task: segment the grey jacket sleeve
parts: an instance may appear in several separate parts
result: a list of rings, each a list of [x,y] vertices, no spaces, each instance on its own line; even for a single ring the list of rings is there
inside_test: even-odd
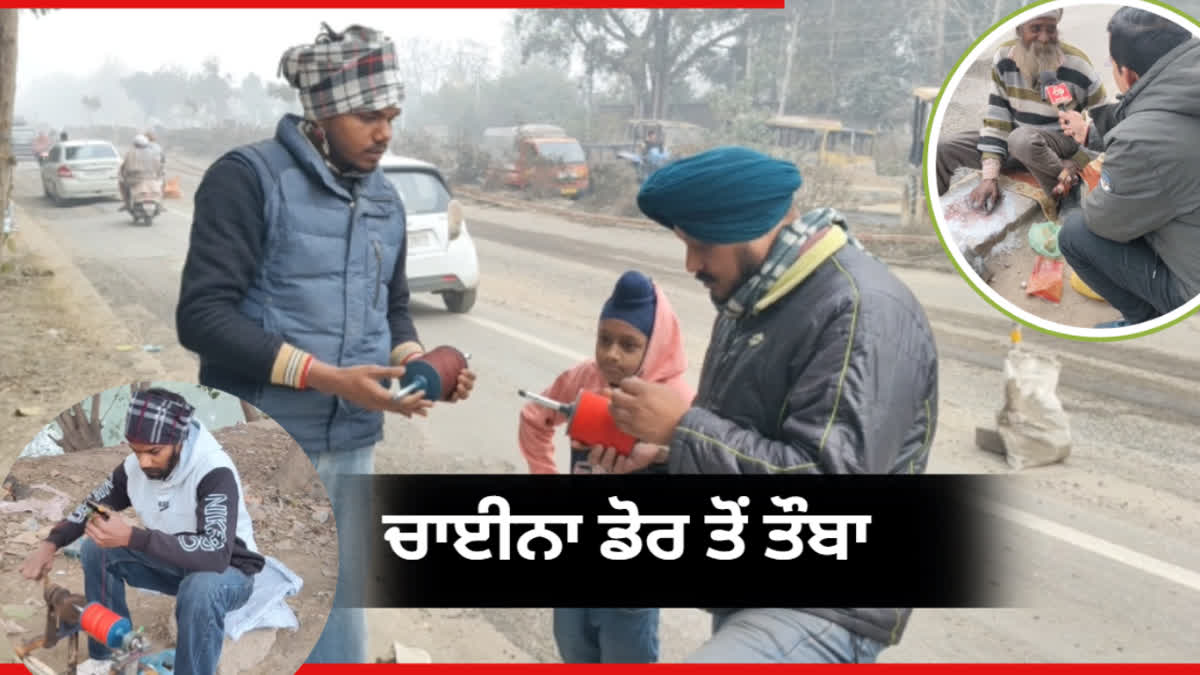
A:
[[[668,457],[671,473],[780,473],[847,474],[892,472],[927,402],[921,400],[929,359],[929,346],[910,327],[908,314],[891,298],[880,297],[873,302],[859,301],[821,327],[812,350],[794,355],[788,369],[793,373],[778,437],[771,437],[700,408],[689,409],[673,436]]]
[[[1154,158],[1161,155],[1154,143],[1143,140],[1136,142],[1118,137],[1110,139],[1103,164],[1100,184],[1088,193],[1083,202],[1086,222],[1089,230],[1100,237],[1122,243],[1131,241],[1163,227],[1176,216],[1177,200],[1171,198],[1171,177],[1163,174]]]

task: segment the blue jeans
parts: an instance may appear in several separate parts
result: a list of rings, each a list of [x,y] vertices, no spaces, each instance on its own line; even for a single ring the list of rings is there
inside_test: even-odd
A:
[[[1074,208],[1064,214],[1062,227],[1059,234],[1059,247],[1066,261],[1086,284],[1118,310],[1131,325],[1148,321],[1167,314],[1191,300],[1181,288],[1171,271],[1144,239],[1139,238],[1127,243],[1115,242],[1096,235],[1088,229],[1083,208]]]
[[[872,663],[887,645],[852,632],[826,619],[794,609],[763,608],[739,610],[728,614],[714,615],[712,637],[686,660],[691,663]]]
[[[553,633],[564,663],[656,663],[659,655],[659,608],[554,608],[553,613]]]
[[[330,498],[338,537],[338,585],[337,596],[353,592],[347,588],[351,584],[365,584],[365,574],[369,561],[363,535],[369,528],[364,514],[356,512],[356,508],[368,502],[360,495],[342,495],[343,485],[337,476],[349,474],[371,474],[374,470],[374,445],[364,448],[307,454],[313,462]],[[335,607],[331,612],[319,639],[305,663],[367,664],[367,636],[365,610],[361,608],[339,608],[339,597],[334,598]]]
[[[85,597],[90,602],[97,602],[124,618],[131,618],[124,593],[126,584],[176,597],[175,615],[178,629],[174,672],[184,675],[212,675],[216,673],[225,635],[225,615],[245,604],[253,590],[253,578],[232,567],[220,573],[188,571],[168,564],[161,563],[141,553],[125,548],[102,548],[89,538],[85,538],[80,553],[85,579]],[[105,645],[89,637],[88,642],[89,656],[94,659],[106,659],[112,651]]]

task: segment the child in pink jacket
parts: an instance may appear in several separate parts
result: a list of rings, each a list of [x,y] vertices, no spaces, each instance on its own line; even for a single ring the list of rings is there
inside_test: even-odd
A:
[[[600,313],[595,348],[595,357],[564,371],[542,395],[559,401],[571,403],[583,389],[600,392],[616,387],[623,378],[636,375],[643,379],[673,386],[689,401],[695,393],[685,380],[687,361],[678,319],[662,291],[646,276],[633,270],[622,274]],[[658,661],[658,608],[555,608],[554,613],[554,635],[565,663],[638,663]],[[519,445],[532,473],[556,473],[554,430],[567,421],[563,415],[530,402],[520,412]],[[570,464],[572,473],[588,473],[587,449],[572,447]],[[665,466],[648,468],[665,472]]]

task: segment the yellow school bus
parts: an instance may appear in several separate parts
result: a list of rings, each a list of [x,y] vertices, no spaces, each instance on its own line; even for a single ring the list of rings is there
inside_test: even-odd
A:
[[[848,170],[875,173],[876,167],[873,155],[876,135],[873,131],[846,128],[840,121],[833,119],[799,116],[777,116],[769,119],[766,123],[771,133],[771,143],[779,147],[802,153],[804,163]]]

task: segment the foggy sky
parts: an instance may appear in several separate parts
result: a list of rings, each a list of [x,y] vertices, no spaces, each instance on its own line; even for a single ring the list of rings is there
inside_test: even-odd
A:
[[[161,65],[177,65],[194,72],[207,57],[218,56],[222,73],[232,73],[235,84],[252,71],[268,82],[280,82],[275,70],[285,48],[314,41],[323,21],[339,32],[355,22],[382,30],[396,41],[414,35],[451,44],[467,38],[489,46],[493,63],[499,63],[510,10],[452,9],[423,10],[411,9],[319,10],[303,9],[62,9],[40,17],[23,11],[20,21],[17,91],[40,77],[60,72],[86,77],[108,59],[115,59],[131,70],[155,71]]]

